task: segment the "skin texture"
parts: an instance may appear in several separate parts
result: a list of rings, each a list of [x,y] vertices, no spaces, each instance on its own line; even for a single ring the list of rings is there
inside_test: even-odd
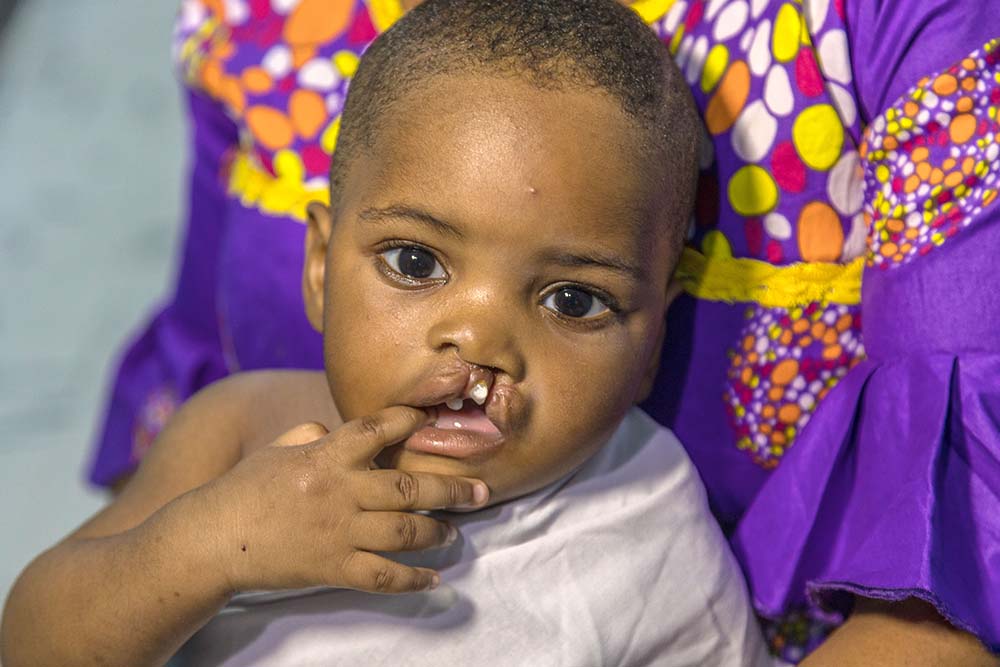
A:
[[[500,502],[534,490],[567,474],[596,452],[643,391],[656,365],[673,255],[663,221],[656,218],[658,188],[635,168],[632,124],[610,98],[590,90],[542,91],[519,80],[448,77],[405,100],[406,114],[394,114],[379,133],[374,148],[351,167],[337,219],[322,205],[311,206],[304,285],[307,309],[315,326],[324,330],[327,375],[336,404],[346,420],[392,404],[412,404],[422,396],[421,388],[453,373],[465,377],[474,368],[492,369],[493,392],[503,394],[509,423],[502,448],[485,456],[461,459],[394,448],[380,461],[398,469],[475,477],[491,487],[491,502]],[[619,310],[579,319],[560,314],[546,298],[565,284],[608,295]],[[423,247],[437,259],[440,277],[416,281],[398,273],[385,254],[399,244]],[[634,267],[636,274],[600,265],[568,265],[569,258],[614,257],[616,262]]]
[[[857,598],[855,610],[847,622],[832,634],[829,639],[801,663],[802,667],[867,667],[874,665],[917,667],[995,667],[1000,664],[1000,659],[989,654],[973,635],[957,630],[944,621],[931,605],[912,598],[896,603]]]

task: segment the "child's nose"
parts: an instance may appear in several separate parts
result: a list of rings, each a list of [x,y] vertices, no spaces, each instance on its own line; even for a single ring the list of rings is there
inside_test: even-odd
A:
[[[439,350],[454,348],[460,358],[467,363],[502,371],[517,382],[524,374],[524,364],[517,342],[517,324],[501,313],[501,308],[491,299],[473,300],[456,300],[454,305],[440,307],[436,312],[436,319],[428,334],[428,343],[432,349]]]

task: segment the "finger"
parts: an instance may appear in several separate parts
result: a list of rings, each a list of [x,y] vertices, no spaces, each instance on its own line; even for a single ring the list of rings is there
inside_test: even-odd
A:
[[[362,486],[357,491],[358,504],[362,509],[379,511],[400,510],[405,511],[480,507],[487,501],[489,494],[488,487],[479,480],[454,476],[447,476],[428,473],[413,473],[396,470],[373,470],[357,474],[354,479]]]
[[[296,426],[284,433],[272,442],[272,446],[297,446],[311,443],[324,437],[330,432],[322,425],[316,422],[307,422]]]
[[[400,564],[381,556],[365,551],[354,551],[346,559],[341,579],[343,583],[337,585],[358,590],[376,593],[404,593],[428,590],[436,587],[440,581],[439,576],[435,571],[424,568],[414,568]]]
[[[338,443],[338,450],[348,457],[351,463],[367,466],[382,449],[402,441],[428,423],[429,415],[424,411],[406,406],[393,406],[379,411],[373,414],[350,421],[335,432]]]
[[[355,548],[370,551],[412,551],[443,547],[451,544],[457,536],[457,532],[449,523],[417,514],[405,512],[365,512],[358,515],[351,525],[350,532],[351,543]]]

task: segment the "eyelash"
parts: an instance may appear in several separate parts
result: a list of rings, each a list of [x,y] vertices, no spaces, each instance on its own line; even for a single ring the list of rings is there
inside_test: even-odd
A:
[[[542,296],[542,303],[561,289],[572,288],[585,292],[603,304],[607,309],[606,313],[586,318],[575,318],[567,316],[555,310],[547,308],[545,309],[564,320],[577,324],[591,323],[592,324],[601,323],[609,317],[620,315],[623,309],[615,298],[606,292],[591,286],[567,282],[551,286]]]
[[[412,241],[400,240],[389,240],[376,247],[375,251],[377,268],[384,275],[395,282],[413,288],[425,288],[442,284],[448,279],[448,271],[436,252],[424,245]],[[418,248],[430,253],[441,266],[445,273],[443,278],[416,279],[401,273],[389,265],[383,255],[392,249]],[[555,310],[545,307],[545,310],[562,321],[583,327],[597,327],[603,325],[609,317],[619,317],[623,310],[619,302],[612,296],[603,290],[577,283],[566,282],[552,285],[541,295],[541,304],[560,289],[569,288],[578,289],[589,294],[602,303],[608,309],[607,313],[587,318],[575,318],[567,316]]]
[[[376,268],[388,278],[397,283],[413,288],[423,288],[435,286],[443,283],[448,277],[448,271],[436,252],[424,245],[412,241],[396,240],[389,240],[376,247],[375,251],[376,261]],[[418,248],[427,252],[432,255],[441,267],[445,274],[444,278],[430,278],[420,279],[407,276],[393,268],[383,256],[386,253],[393,249]]]

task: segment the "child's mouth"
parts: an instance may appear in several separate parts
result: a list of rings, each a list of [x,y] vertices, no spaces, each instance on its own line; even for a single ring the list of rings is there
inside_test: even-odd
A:
[[[457,406],[457,401],[448,401],[453,405],[439,404],[431,408],[437,416],[434,422],[416,432],[405,441],[405,448],[409,450],[457,458],[467,458],[488,453],[498,449],[503,443],[503,435],[497,427],[486,415],[485,411],[471,399],[465,399],[459,409],[451,409]]]

